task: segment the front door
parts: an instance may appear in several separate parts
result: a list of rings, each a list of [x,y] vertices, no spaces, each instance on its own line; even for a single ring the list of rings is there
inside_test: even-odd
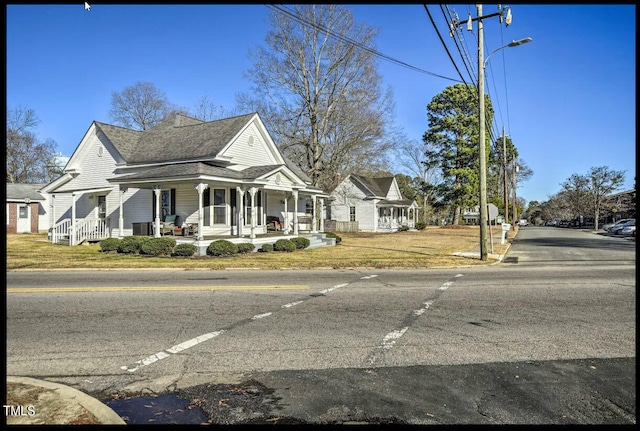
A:
[[[17,233],[31,233],[31,204],[18,204],[18,216],[16,229]]]

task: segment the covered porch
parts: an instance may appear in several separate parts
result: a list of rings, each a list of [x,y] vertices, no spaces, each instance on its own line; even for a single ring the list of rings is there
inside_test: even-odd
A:
[[[396,231],[402,226],[407,226],[411,229],[415,228],[415,223],[417,216],[418,205],[413,201],[400,201],[382,200],[376,204],[377,212],[376,231],[388,232]]]

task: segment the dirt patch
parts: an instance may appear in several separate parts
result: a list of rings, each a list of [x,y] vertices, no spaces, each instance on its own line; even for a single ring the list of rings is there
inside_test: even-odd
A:
[[[20,383],[8,382],[6,386],[7,392],[6,405],[14,407],[16,414],[6,414],[6,423],[11,425],[15,424],[52,425],[96,425],[101,423],[94,415],[75,402],[65,402],[65,398],[60,396],[55,390]]]

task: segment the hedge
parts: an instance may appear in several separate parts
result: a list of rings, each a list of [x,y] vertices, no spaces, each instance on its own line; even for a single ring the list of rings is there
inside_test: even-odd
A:
[[[295,245],[297,250],[298,249],[304,249],[310,246],[310,241],[308,238],[302,237],[296,237],[290,239]]]
[[[172,253],[176,245],[176,241],[174,238],[164,237],[158,238],[150,238],[147,240],[143,240],[140,245],[140,254],[155,256],[170,256]]]
[[[296,250],[296,244],[290,240],[288,239],[278,239],[274,245],[274,250],[277,251],[292,252]]]
[[[227,240],[216,240],[208,246],[206,251],[207,255],[216,256],[229,256],[234,255],[238,253],[238,245]]]
[[[101,241],[100,242],[101,252],[117,252],[120,244],[120,240],[117,238],[108,238]]]
[[[252,252],[255,248],[255,245],[251,243],[239,243],[241,244],[237,244],[237,252],[241,254]]]
[[[176,245],[176,246],[173,251],[172,256],[184,256],[188,257],[192,256],[196,253],[197,249],[196,245],[183,243]]]

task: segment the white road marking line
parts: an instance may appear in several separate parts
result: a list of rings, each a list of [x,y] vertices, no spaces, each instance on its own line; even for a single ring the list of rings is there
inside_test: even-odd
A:
[[[164,352],[159,352],[135,363],[136,367],[130,368],[126,366],[121,367],[121,369],[131,372],[137,371],[139,369],[145,366],[170,356],[169,354]]]
[[[139,361],[135,362],[135,367],[130,368],[127,366],[122,366],[121,369],[131,372],[133,372],[145,366],[166,358],[170,356],[170,353],[174,354],[187,349],[208,340],[216,337],[225,332],[225,330],[221,330],[201,335],[186,341],[163,351],[150,356]]]
[[[250,319],[255,320],[270,316],[272,313],[273,312],[268,312],[266,313],[265,313],[253,316],[253,317]]]
[[[456,277],[461,277],[464,275],[462,274],[458,274],[454,277],[458,278]]]
[[[299,304],[305,301],[299,300],[301,301],[297,301],[282,305],[282,308],[289,308]]]
[[[325,294],[337,289],[343,287],[347,286],[349,283],[344,283],[342,284],[336,285],[330,288],[325,289],[319,292],[321,294]]]
[[[383,339],[382,346],[381,344],[380,348],[385,349],[390,349],[403,334],[408,330],[408,326],[399,330],[393,331],[385,336]]]
[[[371,275],[369,276],[364,276],[360,278],[362,279],[369,279],[377,277],[377,275]]]
[[[223,330],[204,334],[174,346],[165,350],[168,352],[174,354],[187,349],[208,340],[224,333],[226,331]]]
[[[413,313],[413,315],[417,317],[424,313],[433,303],[434,301],[432,300],[430,301],[426,301],[423,308],[416,310]]]
[[[441,290],[443,291],[447,289],[452,285],[455,283],[451,281],[443,283],[443,285],[437,290]]]

